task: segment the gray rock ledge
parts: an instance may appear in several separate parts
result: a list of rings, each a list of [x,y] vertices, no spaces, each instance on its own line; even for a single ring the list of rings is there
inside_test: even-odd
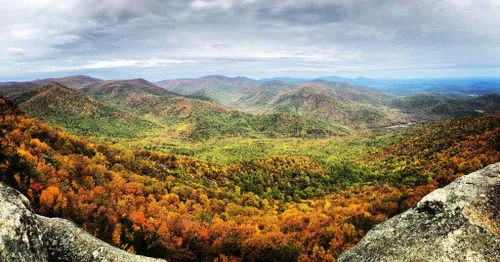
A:
[[[27,198],[19,192],[0,182],[0,261],[5,262],[90,262],[98,261],[109,262],[125,262],[138,261],[142,262],[159,261],[165,261],[160,259],[155,259],[128,253],[94,237],[84,231],[68,220],[57,218],[49,218],[36,215],[33,211]]]
[[[485,168],[460,178],[443,188],[434,191],[426,196],[413,208],[378,225],[371,230],[367,234],[357,245],[340,255],[338,262],[355,261],[475,261],[500,261],[500,163],[495,163]]]

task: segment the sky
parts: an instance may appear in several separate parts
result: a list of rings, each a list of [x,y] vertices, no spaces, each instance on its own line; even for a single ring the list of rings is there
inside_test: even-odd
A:
[[[500,0],[239,0],[56,0],[0,0],[0,81],[24,80],[82,74],[108,79],[144,78],[153,81],[175,78],[187,78],[215,74],[261,78],[281,76],[296,77],[310,77],[329,76],[386,78],[461,77],[481,76],[500,77]]]

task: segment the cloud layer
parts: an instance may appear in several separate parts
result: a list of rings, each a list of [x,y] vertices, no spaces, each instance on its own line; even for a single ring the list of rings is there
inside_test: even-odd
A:
[[[479,75],[500,76],[500,1],[494,0],[243,0],[165,0],[90,0],[56,1],[48,0],[12,1],[0,0],[0,81],[82,73],[108,78],[124,78],[143,77],[152,80],[180,77],[191,77],[209,74],[244,75],[251,77],[287,76],[306,77],[326,75],[384,77],[464,76]]]

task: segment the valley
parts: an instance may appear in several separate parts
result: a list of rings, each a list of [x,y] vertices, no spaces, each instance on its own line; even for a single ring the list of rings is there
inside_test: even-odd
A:
[[[472,98],[455,97],[433,94],[398,96],[377,89],[345,83],[320,80],[288,83],[280,80],[259,81],[241,77],[206,76],[201,78],[162,81],[155,84],[143,79],[121,80],[103,80],[86,76],[72,76],[64,78],[2,84],[0,88],[0,169],[1,181],[15,188],[28,197],[38,214],[69,219],[94,236],[131,253],[177,261],[332,261],[355,244],[374,226],[413,207],[424,195],[451,182],[461,176],[500,160],[500,96],[494,93]]]

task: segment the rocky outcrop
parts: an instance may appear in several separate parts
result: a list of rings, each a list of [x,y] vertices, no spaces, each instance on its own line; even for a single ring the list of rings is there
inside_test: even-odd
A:
[[[460,178],[444,188],[436,190],[423,198],[416,207],[390,219],[374,228],[354,247],[344,253],[337,260],[341,262],[356,261],[500,261],[500,163],[496,163],[483,169]]]
[[[43,242],[41,232],[36,215],[32,211],[28,200],[24,195],[13,189],[0,183],[0,261],[11,262],[27,262],[38,261],[43,262],[48,261],[48,254]]]
[[[44,262],[48,261],[55,262],[79,262],[102,261],[111,262],[142,261],[146,262],[155,261],[165,261],[131,254],[110,245],[105,242],[95,238],[67,220],[56,218],[49,218],[37,215],[32,211],[28,199],[17,191],[1,183],[0,184],[0,261],[5,262]]]
[[[113,247],[107,243],[94,237],[67,220],[58,218],[49,218],[38,215],[43,241],[47,249],[50,260],[55,262],[78,261],[107,261],[111,262],[116,261],[124,262],[133,261],[142,261],[146,262],[159,261],[165,260],[154,259],[138,255],[134,255],[120,249]]]

